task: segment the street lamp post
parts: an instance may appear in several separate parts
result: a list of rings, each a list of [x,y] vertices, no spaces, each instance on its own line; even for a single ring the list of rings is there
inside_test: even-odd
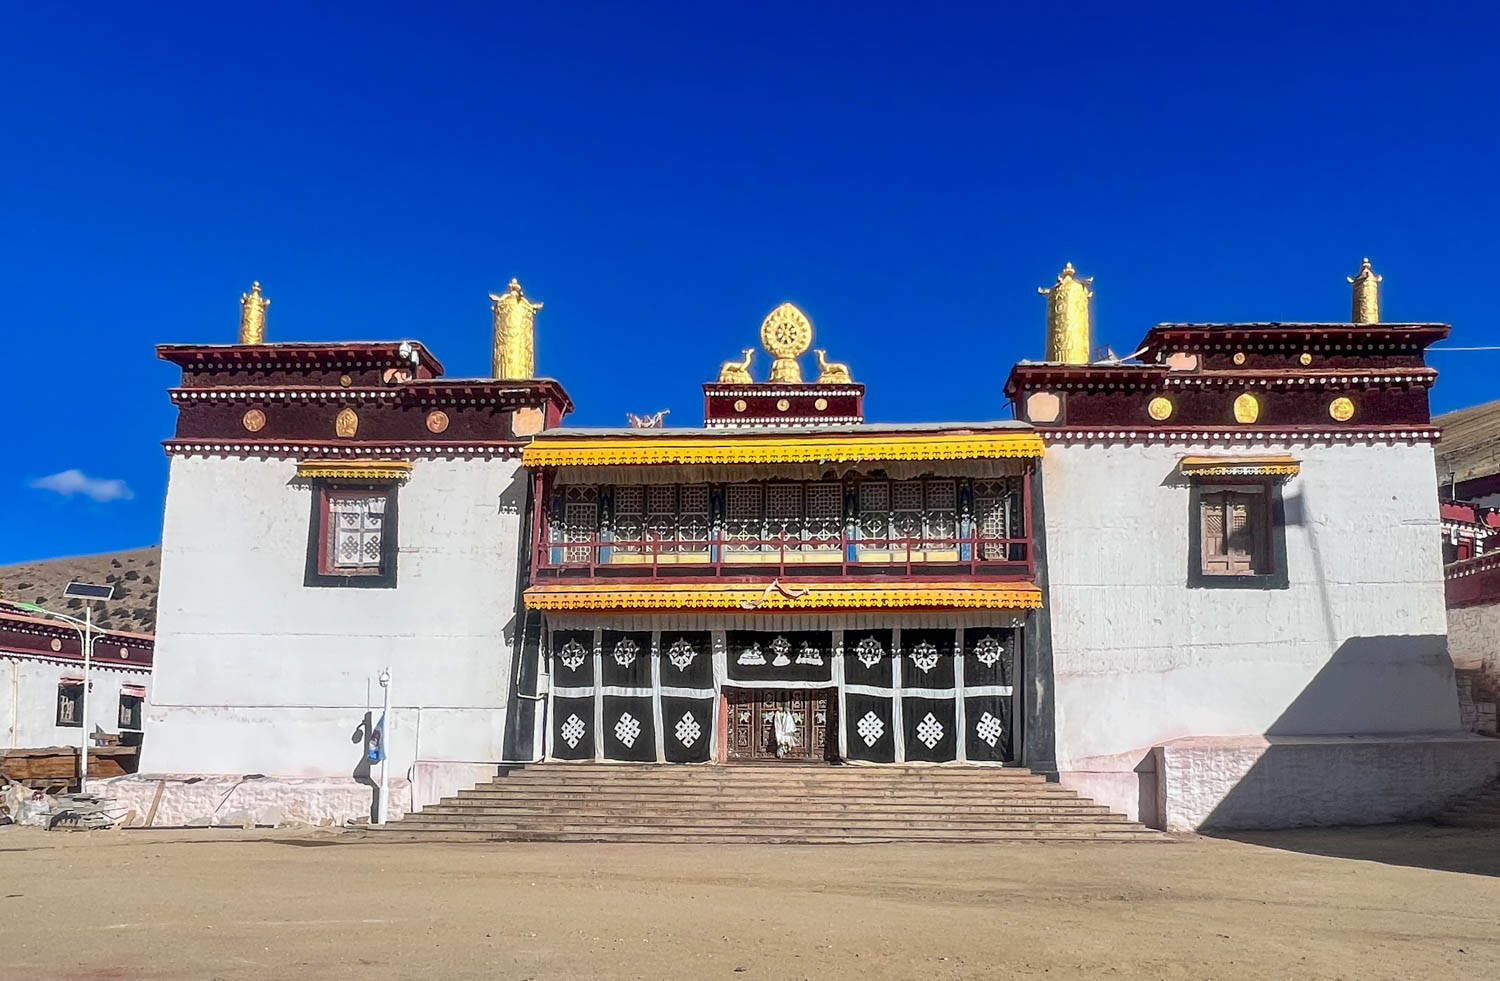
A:
[[[380,723],[380,778],[377,802],[377,824],[383,825],[387,823],[389,802],[388,777],[388,763],[389,747],[388,736],[390,723],[390,689],[391,675],[388,667],[382,669],[378,677],[379,683],[383,690],[383,705]]]
[[[88,710],[90,686],[91,655],[93,639],[92,616],[92,605],[94,601],[112,599],[114,586],[75,582],[68,583],[63,594],[65,598],[77,598],[83,601],[85,615],[83,620],[53,611],[32,603],[15,603],[18,608],[67,622],[79,632],[83,665],[82,691],[80,701],[80,721],[81,731],[78,779],[80,795],[86,791],[89,737],[88,720]]]

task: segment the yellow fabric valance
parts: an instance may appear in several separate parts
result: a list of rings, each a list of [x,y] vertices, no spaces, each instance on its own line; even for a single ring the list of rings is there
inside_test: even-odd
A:
[[[1041,608],[1041,590],[1030,582],[940,582],[783,584],[778,581],[759,586],[741,583],[623,583],[614,581],[535,585],[524,592],[525,605],[530,609],[559,611],[568,610],[733,610],[990,609],[1026,610]]]
[[[403,460],[302,460],[297,462],[297,477],[305,479],[392,480],[406,480],[410,475],[413,463]]]
[[[1194,477],[1237,477],[1242,476],[1265,477],[1289,477],[1300,473],[1300,460],[1284,455],[1262,455],[1257,456],[1186,456],[1181,459],[1179,469],[1184,475]]]
[[[529,467],[584,466],[627,466],[653,464],[705,465],[710,464],[801,463],[837,464],[868,461],[963,460],[1042,457],[1045,448],[1041,437],[1031,430],[951,433],[788,435],[768,437],[737,435],[638,437],[614,436],[575,438],[539,436],[523,449],[522,462]]]

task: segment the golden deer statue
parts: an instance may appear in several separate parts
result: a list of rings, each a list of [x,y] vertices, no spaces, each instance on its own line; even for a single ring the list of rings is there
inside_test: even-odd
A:
[[[848,364],[839,362],[830,362],[826,360],[826,352],[823,348],[815,350],[820,371],[817,381],[821,384],[844,384],[853,383]]]
[[[753,380],[749,372],[749,368],[754,354],[754,348],[743,349],[743,361],[726,361],[721,366],[717,381],[723,383],[752,384]]]

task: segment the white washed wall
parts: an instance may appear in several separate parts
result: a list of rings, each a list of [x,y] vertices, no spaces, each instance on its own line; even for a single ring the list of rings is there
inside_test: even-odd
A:
[[[1236,453],[1290,453],[1302,461],[1302,472],[1284,484],[1288,589],[1189,588],[1189,486],[1175,471],[1184,453],[1215,451],[1206,447],[1051,445],[1043,461],[1049,600],[1053,651],[1057,764],[1066,780],[1135,815],[1141,766],[1154,745],[1192,737],[1450,732],[1459,727],[1453,668],[1447,653],[1439,527],[1432,450],[1427,445],[1235,445]]]
[[[9,654],[0,654],[0,734],[6,748],[36,748],[79,745],[81,728],[56,725],[59,684],[64,677],[82,677],[82,663],[59,662]],[[91,733],[96,725],[109,733],[118,733],[121,688],[126,684],[149,688],[149,673],[93,665],[90,670],[92,689],[88,702],[88,728]]]
[[[378,718],[382,699],[376,676],[388,664],[393,674],[393,714],[386,724],[392,773],[404,776],[414,760],[489,761],[501,760],[512,634],[516,628],[517,564],[524,477],[516,460],[418,460],[399,492],[396,588],[305,587],[312,488],[295,479],[295,462],[174,456],[171,462],[164,526],[154,688],[148,710],[143,773],[258,774],[287,777],[349,777],[359,766],[364,746],[355,733],[367,710]]]

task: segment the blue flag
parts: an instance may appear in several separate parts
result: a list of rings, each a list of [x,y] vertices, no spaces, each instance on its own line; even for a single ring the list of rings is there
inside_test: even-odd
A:
[[[385,760],[384,737],[385,718],[383,714],[370,734],[369,741],[368,758],[369,762],[381,762]]]

